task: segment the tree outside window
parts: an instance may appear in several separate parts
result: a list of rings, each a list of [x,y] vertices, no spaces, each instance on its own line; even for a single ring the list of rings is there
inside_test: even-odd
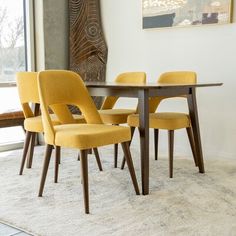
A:
[[[25,55],[25,51],[24,28],[24,19],[23,0],[0,0],[0,82],[10,82],[15,80],[15,73],[19,71],[24,71],[26,66]]]

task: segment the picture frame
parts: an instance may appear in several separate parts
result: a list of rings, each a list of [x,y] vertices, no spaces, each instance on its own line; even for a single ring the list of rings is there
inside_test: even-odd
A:
[[[207,25],[218,24],[226,24],[232,22],[232,10],[233,0],[142,0],[142,13],[143,29],[162,28],[182,27],[193,26]]]

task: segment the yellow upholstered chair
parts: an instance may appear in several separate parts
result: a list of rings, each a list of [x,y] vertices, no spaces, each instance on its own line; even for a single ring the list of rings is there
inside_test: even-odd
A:
[[[40,114],[40,105],[37,82],[37,72],[19,72],[16,76],[18,91],[19,96],[25,118],[24,123],[24,128],[26,131],[26,138],[24,144],[23,155],[19,174],[22,175],[26,159],[28,152],[27,167],[31,168],[32,164],[33,156],[35,141],[36,134],[43,132],[42,118]],[[77,115],[72,116],[68,109],[66,105],[62,104],[60,105],[56,105],[51,108],[56,113],[50,115],[52,120],[53,125],[57,125],[67,123],[85,123],[83,116]],[[57,168],[55,168],[55,182],[57,182],[58,171],[58,167],[60,156],[60,150],[58,147],[56,150],[57,164]],[[98,153],[96,157],[100,170],[102,169]],[[30,103],[35,104],[35,111],[33,112],[31,108]]]
[[[179,129],[186,128],[191,147],[195,163],[197,166],[197,161],[194,142],[193,136],[190,119],[188,114],[175,112],[160,112],[154,113],[158,106],[162,100],[169,97],[156,97],[149,100],[150,101],[149,127],[154,129],[155,154],[155,158],[157,161],[158,143],[158,134],[160,129],[168,130],[169,150],[169,177],[172,178],[173,176],[173,159],[174,137],[174,131]],[[158,81],[159,84],[195,84],[197,79],[196,73],[187,71],[180,71],[178,72],[168,72],[161,75]],[[139,114],[133,114],[128,117],[128,124],[132,127],[139,127]],[[124,160],[123,162],[122,169],[124,166]],[[184,95],[181,97],[185,97]]]
[[[89,213],[89,202],[88,179],[88,171],[87,154],[89,149],[116,143],[122,143],[122,147],[125,155],[136,194],[139,194],[139,190],[128,144],[131,138],[130,128],[126,127],[107,125],[103,124],[100,116],[82,80],[79,75],[70,71],[57,70],[53,71],[43,71],[38,74],[38,84],[43,121],[45,136],[45,142],[47,143],[47,147],[42,175],[39,192],[39,196],[42,196],[48,168],[50,160],[50,153],[53,146],[58,146],[70,148],[78,148],[81,154],[80,157],[81,169],[84,197],[85,213]],[[87,123],[81,124],[69,124],[53,126],[52,120],[48,110],[55,104],[65,104],[77,106],[81,111]]]
[[[127,119],[130,114],[132,114],[136,113],[137,108],[133,109],[114,109],[115,104],[119,98],[120,97],[108,96],[110,97],[106,97],[103,103],[99,112],[104,123],[107,124],[118,125],[127,123]],[[142,84],[146,83],[146,74],[143,72],[126,72],[126,73],[119,74],[115,81],[116,83],[137,84]],[[114,144],[114,167],[117,168],[118,147],[118,144]],[[131,129],[131,135],[133,135],[133,129]]]

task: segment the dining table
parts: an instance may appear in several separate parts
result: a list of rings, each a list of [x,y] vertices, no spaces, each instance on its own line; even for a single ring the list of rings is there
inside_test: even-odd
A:
[[[193,131],[198,166],[200,174],[205,172],[203,155],[200,132],[198,112],[196,93],[196,88],[219,86],[223,83],[207,83],[185,84],[160,84],[156,83],[134,84],[127,84],[111,82],[96,82],[90,81],[85,83],[89,92],[91,96],[100,96],[104,97],[109,96],[125,97],[134,98],[138,98],[139,127],[140,135],[140,146],[141,172],[142,194],[147,196],[149,193],[149,98],[158,96],[173,97],[185,96],[187,98],[189,113],[190,118]]]

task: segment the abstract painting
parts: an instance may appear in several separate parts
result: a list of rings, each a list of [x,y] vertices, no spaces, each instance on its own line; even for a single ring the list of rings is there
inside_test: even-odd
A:
[[[142,0],[143,18],[143,29],[156,28],[173,27],[177,27],[197,25],[216,24],[221,24],[230,23],[231,21],[232,0]]]

